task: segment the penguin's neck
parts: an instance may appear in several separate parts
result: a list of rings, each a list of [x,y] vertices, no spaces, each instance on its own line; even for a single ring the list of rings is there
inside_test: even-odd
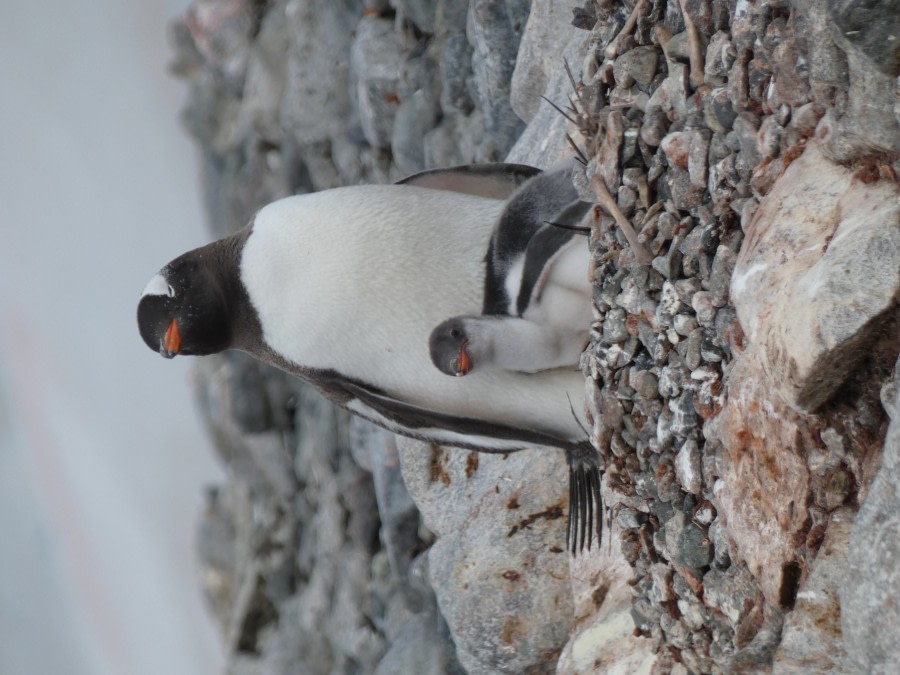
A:
[[[525,319],[508,317],[501,318],[481,317],[472,320],[466,330],[469,335],[469,352],[476,369],[497,369],[530,372],[572,364],[577,355],[569,353],[567,341],[561,340],[558,332]]]
[[[228,314],[231,320],[232,340],[230,347],[256,354],[262,352],[265,348],[260,320],[240,275],[240,262],[245,243],[252,231],[252,223],[232,235],[214,242],[208,245],[208,263],[214,266],[228,309]]]

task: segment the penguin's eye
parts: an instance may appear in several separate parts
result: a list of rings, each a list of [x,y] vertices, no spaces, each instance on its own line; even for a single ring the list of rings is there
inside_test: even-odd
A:
[[[172,285],[168,285],[167,290],[167,296],[171,298],[175,296],[175,291]]]
[[[455,339],[459,339],[462,335],[461,331],[457,328],[452,328],[450,332],[450,336]]]

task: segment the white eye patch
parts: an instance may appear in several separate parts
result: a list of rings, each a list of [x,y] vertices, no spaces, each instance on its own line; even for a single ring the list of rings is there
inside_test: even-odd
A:
[[[149,282],[142,292],[141,297],[144,297],[149,295],[174,297],[175,293],[173,288],[161,274],[156,274]]]

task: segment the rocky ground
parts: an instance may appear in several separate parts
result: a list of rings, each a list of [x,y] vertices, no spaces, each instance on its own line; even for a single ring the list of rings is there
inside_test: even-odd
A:
[[[211,491],[199,535],[204,588],[221,627],[232,673],[357,672],[872,672],[900,661],[893,628],[899,622],[897,376],[900,241],[898,214],[897,54],[889,4],[680,0],[563,3],[549,0],[342,0],[198,0],[173,26],[175,69],[191,86],[184,121],[200,145],[212,234],[217,237],[243,226],[261,205],[287,194],[363,182],[387,182],[426,167],[507,159],[546,168],[574,154],[581,161],[572,178],[585,200],[598,203],[590,217],[596,317],[582,361],[593,441],[605,463],[604,494],[611,518],[602,542],[574,560],[563,551],[567,480],[561,457],[543,450],[498,457],[438,448],[398,438],[336,410],[306,385],[236,353],[199,360],[195,387],[230,479]]]

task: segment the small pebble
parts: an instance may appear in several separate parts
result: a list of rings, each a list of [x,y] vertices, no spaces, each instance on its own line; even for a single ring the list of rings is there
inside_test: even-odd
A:
[[[631,385],[640,396],[647,399],[653,399],[659,396],[658,379],[653,373],[648,370],[640,370],[632,367],[630,379]]]
[[[698,291],[692,298],[691,303],[696,315],[698,322],[703,326],[711,326],[714,320],[716,312],[716,308],[713,304],[711,294],[707,291]]]
[[[695,317],[685,314],[678,314],[673,319],[673,327],[681,336],[687,336],[698,326]]]

